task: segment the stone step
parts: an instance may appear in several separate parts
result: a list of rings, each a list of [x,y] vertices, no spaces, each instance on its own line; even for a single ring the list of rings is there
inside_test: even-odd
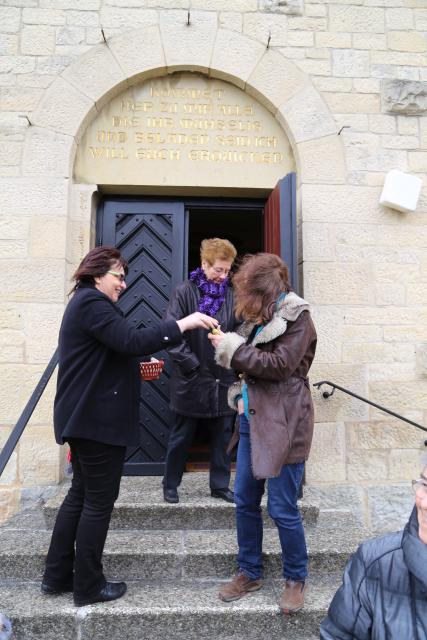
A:
[[[235,558],[237,550],[235,531],[228,530],[110,530],[107,538],[104,555],[104,567],[109,576],[118,579],[168,579],[227,577],[235,571]],[[342,570],[349,556],[360,542],[367,538],[367,532],[350,523],[348,515],[345,527],[339,517],[336,521],[329,514],[325,521],[319,520],[318,526],[307,528],[307,540],[311,571],[337,571]],[[39,579],[42,573],[51,533],[47,530],[20,529],[0,528],[0,580],[9,578]],[[281,577],[281,558],[277,530],[267,529],[264,533],[265,576]]]
[[[235,522],[234,505],[210,496],[207,473],[184,473],[182,485],[179,489],[180,500],[179,504],[169,504],[164,502],[160,477],[126,477],[122,479],[120,494],[114,508],[110,528],[145,529],[219,529],[234,528]],[[60,488],[57,494],[46,503],[43,509],[47,527],[52,528],[59,508],[68,488],[68,484]],[[316,523],[319,511],[318,506],[302,500],[300,507],[305,524],[311,525]],[[264,521],[266,527],[275,527],[273,523],[264,508]]]
[[[277,604],[282,588],[282,581],[266,580],[262,589],[236,602],[227,604],[219,600],[217,593],[222,582],[213,580],[203,581],[198,580],[156,583],[139,581],[128,581],[128,593],[122,598],[114,602],[74,608],[71,594],[51,597],[42,595],[39,590],[39,583],[12,581],[2,581],[0,588],[0,609],[12,622],[14,638],[21,640],[76,640],[117,640],[121,638],[128,640],[205,640],[258,640],[267,637],[271,640],[290,638],[294,640],[313,640],[318,637],[319,624],[324,617],[329,603],[340,581],[340,576],[334,574],[324,578],[314,575],[310,580],[305,607],[298,613],[292,616],[281,615]]]

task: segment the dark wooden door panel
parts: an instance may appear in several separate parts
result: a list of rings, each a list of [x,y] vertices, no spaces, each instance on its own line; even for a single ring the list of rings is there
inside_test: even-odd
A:
[[[138,328],[152,326],[163,317],[173,286],[183,278],[185,237],[184,206],[178,202],[143,202],[112,200],[104,203],[102,214],[99,242],[116,246],[129,263],[127,286],[118,303],[128,319]],[[126,455],[125,475],[162,475],[169,433],[173,418],[169,406],[169,368],[167,363],[160,380],[141,383],[139,427],[140,433],[140,446],[129,448]],[[165,352],[158,352],[155,357],[166,358]]]

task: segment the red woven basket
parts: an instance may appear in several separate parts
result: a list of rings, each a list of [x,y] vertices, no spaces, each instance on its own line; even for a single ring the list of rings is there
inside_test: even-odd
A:
[[[162,371],[164,364],[163,359],[158,361],[154,361],[140,362],[140,372],[142,380],[153,380],[158,379]]]

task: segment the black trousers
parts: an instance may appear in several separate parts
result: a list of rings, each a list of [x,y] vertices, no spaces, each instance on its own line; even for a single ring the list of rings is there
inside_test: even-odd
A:
[[[118,496],[126,448],[121,446],[115,446],[84,439],[69,439],[72,458],[73,474],[72,485],[58,513],[46,561],[44,580],[48,585],[58,589],[73,588],[76,596],[80,598],[93,597],[105,584],[102,563],[102,556],[114,503]]]
[[[163,485],[168,488],[176,488],[180,485],[185,468],[188,451],[197,428],[210,430],[210,474],[209,483],[211,489],[223,489],[229,487],[231,458],[225,451],[231,439],[234,415],[211,418],[195,418],[176,414],[175,423],[170,433],[166,458]]]

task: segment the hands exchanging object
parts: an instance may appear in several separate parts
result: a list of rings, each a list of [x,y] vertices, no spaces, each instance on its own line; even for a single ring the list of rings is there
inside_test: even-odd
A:
[[[182,333],[183,332],[193,329],[199,328],[203,328],[211,330],[218,328],[218,321],[214,318],[200,312],[195,312],[177,321],[177,323]]]

